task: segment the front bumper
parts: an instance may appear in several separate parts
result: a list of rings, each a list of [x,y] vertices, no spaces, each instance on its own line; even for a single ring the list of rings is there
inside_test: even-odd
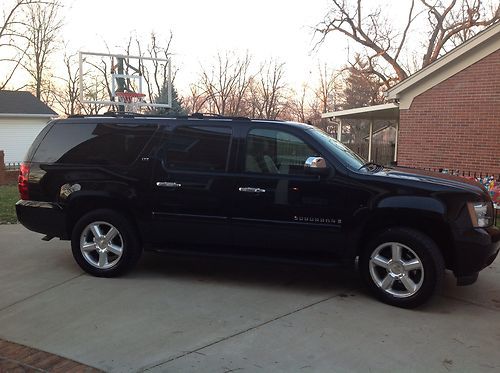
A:
[[[487,228],[472,228],[467,230],[463,230],[454,234],[455,244],[455,258],[453,267],[453,271],[458,280],[458,285],[466,285],[474,282],[473,277],[477,278],[477,273],[492,263],[498,255],[500,248],[500,229],[494,226]]]
[[[16,212],[19,222],[27,228],[32,231],[44,234],[51,237],[58,237],[64,239],[68,238],[67,236],[66,223],[66,216],[60,205],[53,203],[37,201],[21,200],[16,203]]]

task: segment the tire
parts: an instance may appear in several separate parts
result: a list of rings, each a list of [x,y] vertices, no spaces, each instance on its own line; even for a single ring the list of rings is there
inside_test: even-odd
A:
[[[94,276],[101,277],[116,277],[122,275],[133,268],[139,259],[142,253],[142,248],[135,228],[126,217],[113,210],[104,209],[100,209],[88,213],[81,217],[75,225],[72,234],[71,244],[73,256],[81,268],[88,273]]]
[[[423,304],[431,298],[441,286],[445,269],[443,257],[436,243],[426,235],[414,229],[394,227],[387,230],[370,241],[363,251],[360,257],[360,266],[361,276],[372,293],[380,300],[391,305],[404,308],[414,308]]]

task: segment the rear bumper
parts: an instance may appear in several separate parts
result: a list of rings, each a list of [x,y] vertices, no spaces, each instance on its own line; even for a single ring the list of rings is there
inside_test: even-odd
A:
[[[19,222],[29,230],[47,235],[53,237],[58,237],[63,239],[67,239],[66,218],[64,213],[60,205],[53,203],[43,202],[37,201],[21,200],[16,203],[16,212]]]
[[[479,228],[464,230],[455,235],[455,261],[453,271],[458,280],[459,284],[464,285],[475,282],[470,280],[477,277],[477,273],[492,263],[498,255],[500,248],[500,229],[495,227]]]

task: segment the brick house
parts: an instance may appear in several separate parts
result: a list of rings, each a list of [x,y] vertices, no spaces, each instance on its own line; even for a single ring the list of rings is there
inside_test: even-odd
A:
[[[488,174],[500,177],[500,22],[486,29],[426,67],[390,89],[387,93],[388,104],[323,114],[323,116],[337,119],[350,118],[364,119],[378,117],[398,120],[397,141],[395,159],[398,165],[423,168],[457,170],[464,172]]]
[[[500,23],[497,23],[464,43],[430,65],[411,76],[388,91],[387,99],[399,102],[399,142],[397,158],[398,164],[403,166],[441,168],[500,175]]]

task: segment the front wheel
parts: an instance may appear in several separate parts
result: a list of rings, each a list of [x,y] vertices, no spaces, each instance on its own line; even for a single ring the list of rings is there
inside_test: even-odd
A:
[[[76,224],[73,230],[71,243],[73,256],[82,269],[95,276],[102,277],[113,277],[121,275],[132,268],[138,260],[142,251],[138,237],[135,229],[128,219],[113,210],[101,209],[89,213],[83,216]]]
[[[436,291],[440,287],[444,273],[444,262],[438,247],[433,240],[421,232],[407,228],[391,228],[381,234],[370,242],[362,253],[360,259],[360,269],[362,278],[374,295],[386,303],[403,308],[414,308],[426,302]]]

